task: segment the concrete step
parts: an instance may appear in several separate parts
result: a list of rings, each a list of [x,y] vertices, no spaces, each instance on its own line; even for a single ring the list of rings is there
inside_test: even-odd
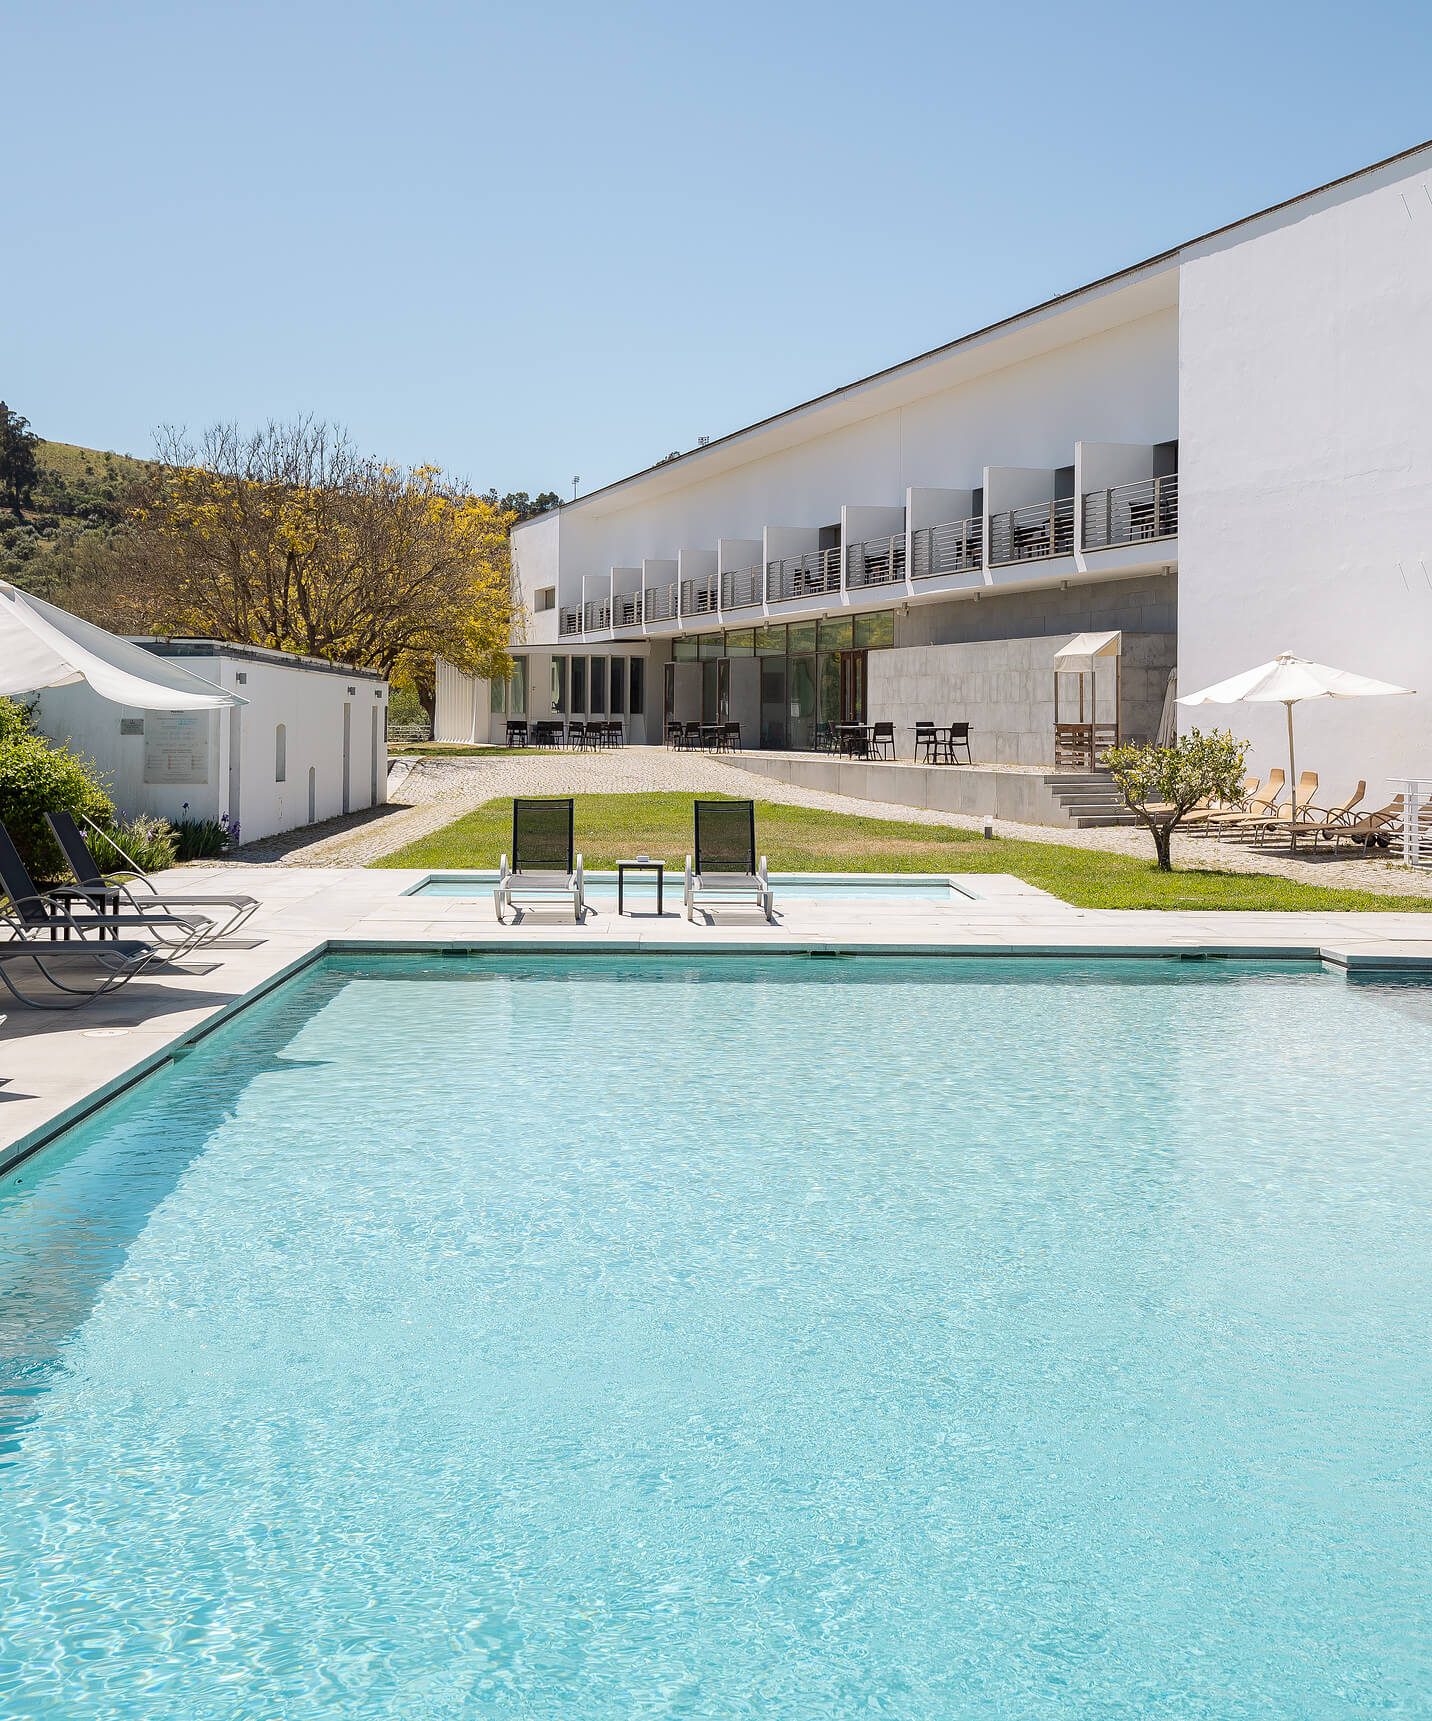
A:
[[[1069,822],[1074,828],[1081,829],[1133,826],[1137,823],[1135,816],[1126,809],[1121,812],[1110,812],[1106,814],[1088,815],[1083,814],[1071,815]]]

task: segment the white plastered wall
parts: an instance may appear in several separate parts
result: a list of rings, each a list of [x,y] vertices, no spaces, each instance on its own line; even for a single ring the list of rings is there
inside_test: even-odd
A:
[[[93,760],[110,780],[115,806],[125,814],[150,813],[174,819],[236,817],[245,843],[309,823],[309,770],[314,772],[314,819],[321,821],[343,812],[343,707],[349,706],[349,811],[359,810],[386,799],[386,683],[368,677],[221,655],[181,659],[187,668],[248,700],[243,708],[207,713],[208,743],[205,782],[145,783],[146,734],[122,732],[140,722],[150,728],[158,714],[120,707],[81,683],[44,691],[36,711],[41,732]],[[277,727],[284,725],[283,781],[277,780]],[[232,737],[236,724],[239,744],[236,755]]]
[[[1358,778],[1367,778],[1369,805],[1390,799],[1393,775],[1432,768],[1432,150],[1187,253],[1181,271],[1179,688],[1188,693],[1285,651],[1418,689],[1416,698],[1307,702],[1297,709],[1298,767],[1319,770],[1322,791],[1338,797]],[[1229,726],[1255,743],[1255,769],[1286,761],[1286,721],[1281,705],[1180,708],[1180,727]]]

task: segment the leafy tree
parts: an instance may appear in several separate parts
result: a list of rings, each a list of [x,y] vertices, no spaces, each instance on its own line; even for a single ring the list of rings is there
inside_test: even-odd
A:
[[[1108,750],[1103,760],[1126,802],[1153,835],[1158,871],[1172,871],[1170,854],[1172,833],[1187,812],[1204,798],[1235,799],[1242,791],[1249,742],[1237,740],[1227,731],[1206,735],[1194,729],[1167,746],[1124,746]]]
[[[510,493],[500,498],[495,489],[491,489],[481,498],[500,513],[512,515],[514,524],[560,505],[561,498],[557,492],[543,492],[532,498],[525,492]]]
[[[416,688],[431,712],[434,654],[439,652],[470,674],[500,677],[510,672],[508,645],[515,613],[507,540],[512,515],[446,481],[437,467],[403,469],[359,455],[342,431],[306,420],[244,435],[233,425],[212,426],[194,448],[172,432],[165,438],[160,460],[131,496],[127,528],[114,539],[114,570],[106,592],[94,591],[86,612],[118,630],[205,635],[351,662]]]
[[[22,507],[30,500],[40,473],[35,450],[40,439],[29,427],[28,421],[0,401],[0,499],[6,502],[16,517],[20,517]]]

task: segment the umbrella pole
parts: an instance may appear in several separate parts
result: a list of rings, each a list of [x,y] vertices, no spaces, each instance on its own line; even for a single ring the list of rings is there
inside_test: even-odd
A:
[[[1289,761],[1289,779],[1292,786],[1292,811],[1290,823],[1290,852],[1296,853],[1296,825],[1298,813],[1297,796],[1297,779],[1295,766],[1293,716],[1293,700],[1285,701],[1288,729]]]

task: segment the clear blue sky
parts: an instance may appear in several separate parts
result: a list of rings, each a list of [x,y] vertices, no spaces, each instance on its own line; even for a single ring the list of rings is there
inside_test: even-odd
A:
[[[962,333],[1432,136],[1432,7],[1423,4],[926,4],[758,3],[460,4],[455,0],[274,0],[43,4],[0,0],[7,143],[0,393],[46,437],[149,453],[155,426],[312,413],[346,424],[365,448],[402,462],[434,461],[483,488],[585,490]]]

